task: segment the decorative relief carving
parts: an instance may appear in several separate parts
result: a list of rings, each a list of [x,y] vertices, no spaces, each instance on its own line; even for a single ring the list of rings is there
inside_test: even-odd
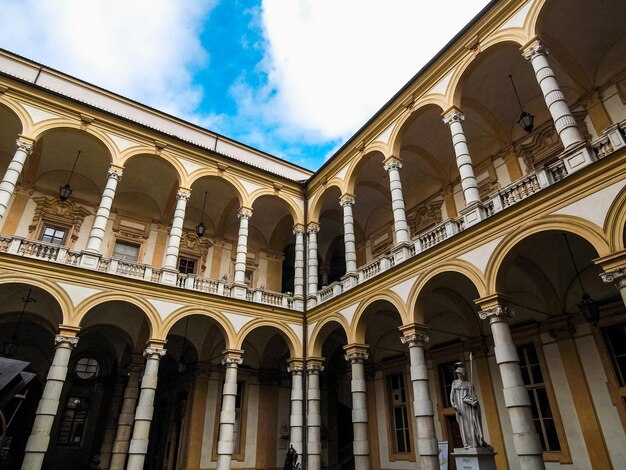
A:
[[[29,227],[29,238],[36,239],[38,233],[41,229],[44,223],[50,223],[68,228],[68,234],[72,242],[76,241],[82,224],[85,217],[92,213],[85,208],[74,204],[71,200],[61,201],[56,198],[37,197],[32,199],[36,204],[35,214]]]
[[[426,201],[408,212],[407,217],[410,225],[411,225],[411,233],[419,233],[432,227],[442,222],[442,217],[441,208],[444,201],[440,199],[436,200]]]

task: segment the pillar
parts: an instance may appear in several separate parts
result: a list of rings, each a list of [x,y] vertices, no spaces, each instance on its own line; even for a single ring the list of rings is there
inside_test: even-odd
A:
[[[49,445],[51,429],[59,407],[60,398],[66,378],[72,349],[77,345],[79,339],[75,335],[77,330],[65,332],[62,330],[61,334],[55,335],[55,353],[47,377],[43,393],[38,405],[34,423],[26,446],[24,459],[22,465],[22,470],[40,470]]]
[[[606,283],[613,283],[618,290],[622,298],[624,304],[626,307],[626,268],[618,268],[618,269],[600,274],[602,280]]]
[[[118,183],[122,179],[123,169],[113,164],[107,172],[107,180],[105,188],[102,195],[101,201],[96,214],[93,225],[91,229],[87,245],[86,251],[99,254],[110,212]]]
[[[357,269],[356,254],[356,247],[352,206],[355,202],[354,196],[346,194],[340,198],[340,204],[343,209],[344,238],[345,250],[346,274],[355,273]]]
[[[308,263],[308,295],[315,295],[318,288],[318,259],[317,236],[318,231],[319,232],[320,228],[319,224],[313,222],[308,224],[307,230],[308,236],[308,255],[307,259]]]
[[[512,339],[508,319],[515,315],[509,306],[498,303],[499,299],[495,296],[477,302],[484,308],[479,313],[479,317],[483,320],[488,319],[493,337],[495,358],[499,368],[502,381],[504,399],[511,423],[515,450],[519,458],[519,462],[521,470],[534,470],[545,469],[541,444],[533,420],[528,394],[522,378],[517,351]]]
[[[19,177],[23,169],[25,161],[32,151],[33,147],[33,141],[25,137],[21,136],[16,140],[16,149],[13,157],[0,184],[0,219],[4,217],[11,197],[15,189]]]
[[[220,415],[219,437],[217,451],[218,456],[217,463],[217,470],[230,470],[234,445],[233,441],[235,421],[235,410],[237,391],[237,377],[238,367],[242,362],[242,357],[243,351],[239,350],[226,350],[223,354],[222,365],[226,366],[225,379],[222,395],[222,407]]]
[[[298,223],[294,228],[293,232],[296,238],[295,249],[294,274],[294,297],[299,298],[303,298],[304,292],[304,227]]]
[[[449,125],[456,157],[456,162],[460,175],[464,198],[467,206],[480,202],[480,197],[467,142],[464,133],[462,123],[465,117],[458,108],[452,108],[444,117],[443,122]]]
[[[321,470],[321,452],[322,448],[321,443],[321,418],[320,395],[320,372],[323,371],[323,359],[319,358],[309,358],[307,361],[307,398],[308,402],[307,419],[307,470]]]
[[[425,346],[429,339],[425,332],[425,328],[421,328],[416,325],[400,328],[404,335],[400,338],[402,343],[407,345],[409,349],[410,367],[410,373],[413,390],[414,406],[414,412],[416,419],[418,450],[419,457],[422,470],[439,470],[438,443],[435,431],[434,416],[434,410],[430,395],[428,372],[425,355]]]
[[[387,172],[389,176],[393,215],[394,219],[394,226],[395,240],[397,244],[404,243],[408,243],[410,239],[409,230],[406,217],[400,174],[400,168],[402,168],[402,162],[393,156],[385,161],[384,168]]]
[[[292,375],[291,398],[290,427],[290,442],[299,454],[302,455],[303,449],[303,367],[302,360],[296,359],[289,359],[288,372]]]
[[[252,215],[252,209],[243,207],[239,211],[238,215],[240,222],[236,252],[234,284],[245,285],[245,277],[247,254],[247,243],[249,227],[249,220]]]
[[[122,404],[117,424],[116,434],[111,452],[111,457],[110,470],[124,470],[134,423],[135,412],[139,391],[140,376],[143,366],[134,358],[128,367],[128,380],[124,392]]]
[[[355,461],[355,468],[362,470],[370,470],[368,427],[367,401],[365,373],[364,363],[369,357],[367,345],[354,344],[343,347],[346,352],[344,357],[351,365],[352,418],[354,434],[353,450]]]
[[[565,148],[567,148],[583,141],[574,118],[570,111],[564,96],[555,78],[554,73],[547,60],[547,51],[540,41],[535,40],[523,51],[523,57],[530,62],[534,70],[536,79],[543,93],[544,99],[555,125],[555,128]]]
[[[140,387],[140,392],[137,407],[134,418],[134,426],[132,436],[128,450],[128,459],[127,470],[143,470],[145,459],[148,447],[149,435],[154,409],[154,403],[156,392],[160,359],[166,354],[166,350],[161,348],[153,347],[147,347],[144,352],[144,356],[146,360],[144,372]]]
[[[176,199],[177,197],[176,205],[166,251],[165,261],[163,267],[172,270],[177,270],[178,256],[180,243],[182,236],[183,225],[185,217],[186,205],[190,197],[190,190],[181,187],[177,192]]]

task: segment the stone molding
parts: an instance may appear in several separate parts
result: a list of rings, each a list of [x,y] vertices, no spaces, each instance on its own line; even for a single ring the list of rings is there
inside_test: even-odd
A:
[[[479,311],[478,314],[480,319],[483,320],[494,317],[503,320],[514,318],[515,314],[512,308],[507,306],[497,305],[496,306]]]

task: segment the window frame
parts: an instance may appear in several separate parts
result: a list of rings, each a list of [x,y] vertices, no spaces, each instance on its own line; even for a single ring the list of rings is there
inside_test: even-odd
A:
[[[81,448],[85,437],[86,426],[89,417],[90,397],[82,397],[69,395],[66,400],[65,403],[59,424],[59,429],[56,435],[55,446],[67,448]],[[76,416],[77,418],[76,408],[69,408],[69,404],[71,400],[78,400],[76,399],[84,401],[84,408],[78,409],[79,412],[85,412],[82,416],[82,422],[78,422],[82,425],[82,430],[80,434],[80,440],[77,442],[72,442],[71,438],[76,435],[73,432],[77,422]],[[69,411],[73,414],[69,422],[70,429],[68,432],[68,442],[61,442],[61,437],[64,433],[63,428]]]
[[[191,256],[180,255],[178,256],[177,267],[178,271],[182,274],[189,275],[189,274],[196,275],[197,273],[200,260],[198,258]],[[194,266],[192,271],[188,271],[184,272],[180,270],[181,261],[183,261],[192,262]]]
[[[124,238],[115,238],[112,245],[110,258],[119,262],[136,264],[140,264],[143,256],[143,244],[135,241],[130,241]],[[137,247],[137,260],[129,260],[124,258],[120,258],[115,256],[116,252],[116,247],[118,243],[124,245]]]
[[[51,223],[43,220],[41,227],[39,235],[38,240],[48,244],[53,245],[59,247],[64,247],[69,246],[67,242],[71,231],[71,228],[62,224]],[[64,231],[64,236],[60,243],[56,243],[51,241],[44,240],[46,229],[52,229],[56,231]]]
[[[400,360],[390,360],[389,363],[384,363],[384,367],[382,375],[383,396],[382,397],[385,416],[385,422],[387,438],[388,453],[390,462],[401,461],[405,461],[416,462],[416,437],[414,433],[414,421],[415,419],[413,407],[413,388],[408,369],[408,360],[398,359]],[[399,453],[395,451],[395,446],[393,416],[393,412],[390,381],[392,376],[399,374],[403,377],[405,392],[407,401],[406,405],[408,425],[408,441],[411,447],[409,452]]]

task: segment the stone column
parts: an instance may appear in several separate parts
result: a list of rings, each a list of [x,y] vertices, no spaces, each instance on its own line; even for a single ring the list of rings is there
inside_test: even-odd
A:
[[[161,348],[149,347],[144,350],[144,357],[146,357],[146,362],[143,377],[141,381],[139,398],[134,420],[134,427],[128,451],[128,459],[127,470],[143,470],[145,459],[148,447],[149,435],[154,409],[154,403],[156,392],[160,359],[166,354],[166,350]]]
[[[355,202],[354,196],[345,193],[340,199],[340,204],[343,208],[344,241],[345,249],[346,274],[355,273],[357,269],[356,254],[356,247],[352,206]]]
[[[458,108],[452,108],[444,117],[443,122],[449,125],[451,131],[453,144],[456,157],[456,162],[460,175],[464,198],[467,206],[480,202],[480,197],[469,151],[463,129],[462,122],[465,117]]]
[[[516,453],[518,454],[521,470],[532,470],[545,469],[541,444],[533,420],[528,394],[522,378],[517,351],[512,339],[508,321],[514,314],[510,307],[497,302],[503,300],[493,297],[477,301],[482,308],[478,316],[483,320],[488,319],[494,342],[494,354],[499,367],[503,388],[504,399],[510,419]]]
[[[410,239],[409,228],[407,222],[400,175],[400,170],[402,164],[400,160],[394,157],[390,157],[385,161],[384,168],[388,173],[389,177],[394,221],[394,226],[395,240],[397,244],[404,243],[408,243]]]
[[[438,443],[435,431],[434,418],[434,411],[430,395],[428,372],[425,355],[425,344],[429,342],[429,337],[425,334],[426,328],[413,325],[399,328],[404,334],[401,338],[401,342],[409,347],[410,367],[414,401],[414,412],[416,420],[419,459],[422,470],[439,470]]]
[[[344,346],[346,353],[344,357],[351,365],[352,420],[354,433],[353,451],[355,460],[355,468],[362,470],[370,470],[370,464],[368,430],[368,421],[366,387],[365,372],[364,363],[369,357],[367,345],[353,344]]]
[[[307,398],[308,402],[307,417],[307,470],[321,470],[321,452],[322,448],[321,443],[321,421],[320,392],[320,372],[323,371],[323,358],[309,358],[307,361]]]
[[[143,367],[138,361],[134,360],[128,365],[128,381],[125,388],[122,404],[117,424],[116,432],[111,454],[110,470],[124,470],[134,423],[136,405],[139,394],[140,373]]]
[[[15,189],[19,177],[23,169],[25,161],[32,151],[33,147],[33,140],[20,136],[16,142],[16,150],[12,159],[8,166],[3,179],[0,183],[0,219],[4,217],[11,197]]]
[[[110,399],[111,405],[108,411],[104,434],[102,440],[99,453],[100,459],[100,470],[108,470],[110,466],[112,450],[117,429],[118,417],[121,411],[125,386],[127,379],[127,375],[125,370],[119,369]]]
[[[575,145],[583,141],[574,118],[570,111],[564,96],[555,78],[554,73],[549,64],[547,58],[547,51],[540,41],[536,40],[525,49],[522,56],[530,62],[534,70],[537,81],[543,93],[545,102],[553,120],[558,134],[565,148]]]
[[[308,236],[308,254],[307,258],[308,266],[308,274],[307,278],[308,282],[308,296],[314,296],[318,289],[318,260],[317,237],[317,233],[319,232],[320,228],[319,224],[313,222],[308,224],[307,230]]]
[[[107,180],[97,212],[92,226],[87,244],[86,251],[99,254],[109,216],[118,183],[122,179],[123,170],[120,166],[112,165],[108,171],[107,176]]]
[[[245,277],[247,253],[247,243],[249,227],[249,220],[252,215],[252,209],[243,207],[239,211],[238,215],[240,222],[236,252],[234,283],[244,287],[245,283]]]
[[[55,353],[46,380],[45,387],[37,408],[35,419],[25,450],[25,454],[21,470],[37,470],[41,469],[45,455],[48,449],[52,426],[58,410],[60,398],[66,378],[72,349],[78,344],[78,337],[74,336],[78,330],[63,332],[55,336]]]
[[[180,242],[182,237],[183,223],[184,223],[186,207],[190,197],[190,189],[182,188],[181,186],[177,192],[176,199],[177,197],[176,205],[169,236],[164,265],[162,268],[176,271],[177,267]]]
[[[218,456],[217,461],[217,470],[230,470],[234,445],[233,441],[235,421],[235,410],[237,391],[237,377],[238,367],[242,362],[242,357],[243,351],[237,350],[226,350],[221,364],[226,366],[225,379],[222,395],[222,409],[220,415],[219,437],[217,451]]]
[[[296,238],[295,249],[294,274],[294,297],[302,299],[304,294],[304,227],[298,223],[294,228],[293,232]]]
[[[304,422],[303,417],[303,365],[301,359],[289,359],[288,372],[292,375],[291,398],[290,431],[290,439],[291,445],[295,448],[299,455],[302,455],[303,449],[303,426]]]
[[[602,279],[605,283],[613,283],[618,290],[622,298],[624,304],[626,307],[626,268],[619,268],[613,271],[602,273],[600,275]]]

